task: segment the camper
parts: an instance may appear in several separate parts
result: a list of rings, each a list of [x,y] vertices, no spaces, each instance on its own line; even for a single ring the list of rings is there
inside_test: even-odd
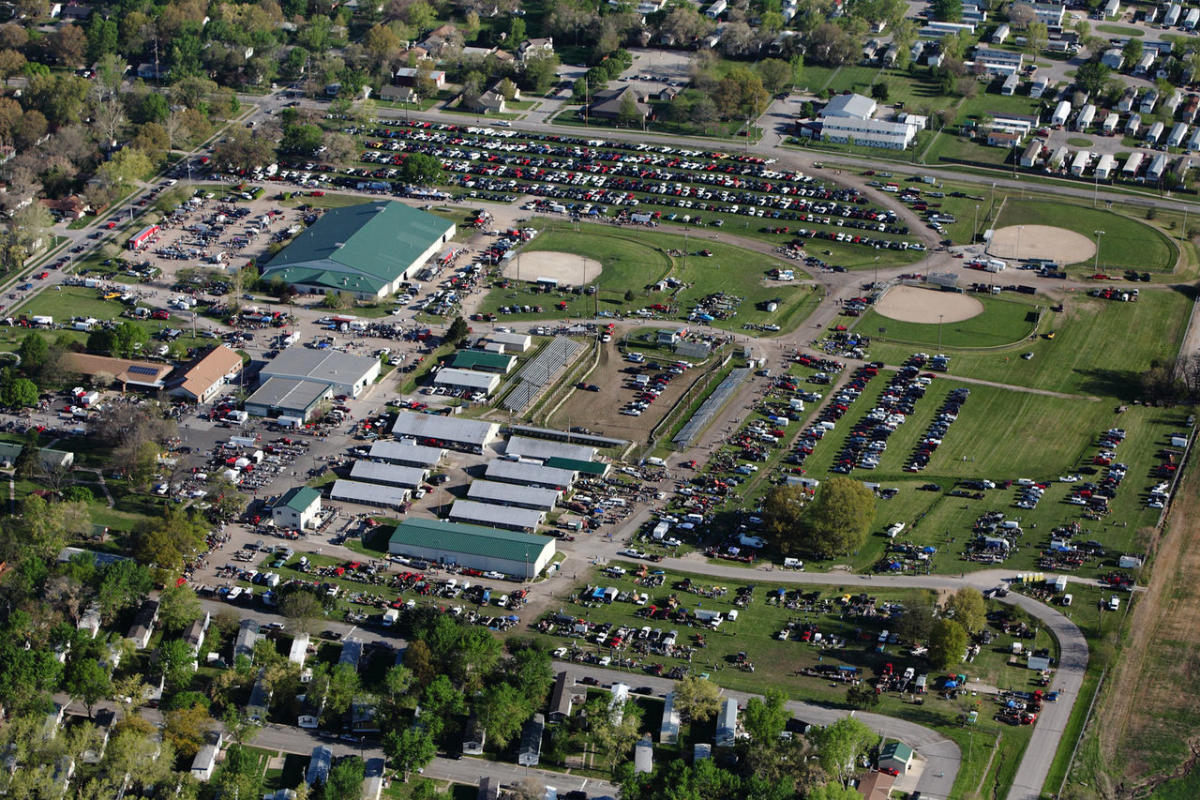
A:
[[[1101,132],[1103,135],[1110,136],[1114,135],[1119,125],[1120,116],[1115,112],[1109,112],[1105,117],[1101,125]]]
[[[1059,102],[1052,117],[1051,122],[1052,127],[1059,128],[1065,125],[1071,114],[1072,107],[1069,101],[1064,100]]]
[[[1095,169],[1095,178],[1098,180],[1108,180],[1111,175],[1112,170],[1115,164],[1115,160],[1113,156],[1109,154],[1103,154],[1099,160]]]
[[[1088,102],[1080,111],[1075,120],[1075,131],[1085,131],[1091,125],[1095,115],[1096,109],[1095,105]]]
[[[1131,136],[1136,136],[1141,128],[1141,115],[1137,113],[1132,113],[1127,121],[1125,128],[1126,135]]]
[[[1044,76],[1040,76],[1033,81],[1031,85],[1030,94],[1030,98],[1041,98],[1049,87],[1049,79]]]
[[[1184,142],[1189,131],[1189,127],[1186,123],[1179,122],[1174,125],[1167,139],[1167,146],[1173,148],[1180,147]]]
[[[1091,155],[1089,151],[1085,150],[1081,150],[1076,153],[1073,159],[1070,167],[1070,171],[1073,176],[1078,177],[1082,176],[1090,161]]]
[[[1156,182],[1161,179],[1166,170],[1167,160],[1166,154],[1158,153],[1153,159],[1146,172],[1146,180]]]
[[[1144,141],[1150,145],[1156,145],[1161,138],[1165,127],[1161,121],[1155,121],[1150,127],[1145,134]]]

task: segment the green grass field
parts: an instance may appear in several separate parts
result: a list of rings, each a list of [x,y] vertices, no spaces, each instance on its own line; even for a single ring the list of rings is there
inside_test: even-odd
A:
[[[671,304],[670,296],[647,288],[670,275],[688,285],[674,299],[680,321],[686,318],[694,304],[709,294],[721,292],[743,298],[736,314],[729,319],[713,321],[712,326],[738,331],[746,324],[775,323],[785,330],[798,324],[819,303],[820,293],[813,285],[790,285],[767,281],[766,272],[774,267],[787,265],[768,256],[710,240],[665,234],[630,228],[613,228],[585,225],[577,231],[572,225],[536,219],[532,224],[543,232],[525,247],[525,251],[554,251],[596,259],[603,265],[596,296],[578,295],[569,292],[537,293],[527,283],[516,283],[508,289],[493,289],[482,305],[481,311],[494,311],[502,305],[543,305],[542,314],[504,315],[512,319],[587,317],[597,313],[621,314],[657,303]],[[668,251],[686,249],[692,254],[686,257],[668,256]],[[761,306],[775,300],[780,304],[776,312],[768,312]],[[711,258],[695,255],[701,248],[713,252]],[[522,281],[530,281],[538,276],[521,274]],[[568,303],[564,310],[556,308],[559,301]],[[625,300],[627,290],[634,293],[633,300]]]
[[[930,324],[906,322],[885,317],[873,309],[869,309],[854,327],[878,341],[900,342],[926,348],[936,348],[940,342],[943,348],[985,348],[1013,344],[1026,338],[1035,330],[1038,312],[1034,304],[1014,299],[1001,299],[980,295],[974,295],[984,306],[984,312],[973,318],[956,322]]]
[[[1176,245],[1155,229],[1129,217],[1113,212],[1075,205],[1061,201],[1021,200],[1009,198],[997,223],[997,228],[1018,225],[1046,225],[1066,228],[1094,240],[1096,229],[1105,231],[1100,242],[1099,264],[1101,269],[1135,269],[1139,271],[1169,272],[1174,269],[1178,253]],[[1088,259],[1084,261],[1090,267],[1094,261]]]
[[[1017,343],[1012,347],[986,352],[943,348],[951,358],[949,373],[1013,385],[1132,401],[1138,394],[1138,377],[1156,361],[1168,362],[1175,358],[1193,304],[1189,288],[1142,291],[1140,301],[1125,304],[1076,294],[1065,301],[1063,312],[1044,311],[1040,331],[1055,333],[1053,340],[1042,337]],[[870,349],[871,357],[892,364],[899,364],[916,350],[913,346],[874,341]],[[878,334],[877,327],[864,327],[860,320],[858,329],[870,337]],[[1035,354],[1027,361],[1020,356],[1027,352]]]

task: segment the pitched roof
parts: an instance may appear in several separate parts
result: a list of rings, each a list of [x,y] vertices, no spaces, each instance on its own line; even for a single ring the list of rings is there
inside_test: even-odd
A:
[[[640,100],[637,94],[632,87],[627,86],[622,88],[596,94],[596,100],[591,107],[591,113],[617,116],[621,111],[624,98],[628,95],[632,96],[636,108],[639,114],[644,117],[650,115],[652,109]]]
[[[914,749],[898,740],[894,740],[887,743],[880,752],[880,760],[894,758],[901,761],[910,761],[914,755]]]
[[[275,507],[286,507],[300,513],[308,509],[312,503],[320,498],[320,492],[313,488],[305,486],[294,487],[283,494],[275,504]]]
[[[317,222],[301,233],[266,265],[262,275],[268,279],[277,277],[286,282],[320,286],[342,291],[375,293],[398,277],[453,228],[453,223],[395,201],[379,201],[329,210]]]
[[[140,361],[79,353],[66,353],[65,362],[68,370],[92,376],[104,373],[113,376],[114,380],[120,383],[146,386],[161,387],[165,378],[174,367],[168,364]]]
[[[185,370],[178,388],[182,389],[194,397],[200,397],[216,383],[222,380],[227,376],[241,370],[242,358],[237,352],[222,344],[215,347]]]
[[[410,545],[424,547],[436,547],[443,550],[474,555],[494,557],[507,560],[535,562],[542,549],[554,542],[550,537],[445,521],[415,518],[409,518],[398,525],[389,540],[390,545]]]

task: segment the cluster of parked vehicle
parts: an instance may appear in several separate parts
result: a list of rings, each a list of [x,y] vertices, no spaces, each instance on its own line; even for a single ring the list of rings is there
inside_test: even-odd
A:
[[[831,469],[834,472],[849,474],[854,468],[873,469],[878,467],[880,458],[886,449],[889,438],[915,410],[915,403],[923,397],[932,378],[921,376],[917,368],[910,365],[900,369],[888,382],[875,405],[851,430]],[[882,362],[872,362],[861,369],[867,378],[874,377],[883,366]]]
[[[919,441],[909,462],[905,468],[906,472],[919,472],[927,466],[933,453],[941,444],[952,423],[956,421],[962,407],[970,393],[969,389],[961,387],[951,391],[923,438]]]
[[[802,465],[813,452],[817,443],[830,431],[835,429],[837,421],[841,419],[862,393],[870,379],[877,374],[881,364],[860,366],[856,369],[847,383],[839,390],[822,410],[815,421],[800,436],[794,452],[787,459],[790,464]]]
[[[678,361],[662,365],[655,362],[645,363],[645,357],[638,353],[629,353],[627,358],[632,364],[624,370],[631,375],[626,385],[634,391],[634,398],[621,408],[620,413],[627,416],[640,416],[667,388],[671,380],[683,374],[690,365],[687,361]],[[643,368],[647,370],[658,370],[653,376],[643,372]]]

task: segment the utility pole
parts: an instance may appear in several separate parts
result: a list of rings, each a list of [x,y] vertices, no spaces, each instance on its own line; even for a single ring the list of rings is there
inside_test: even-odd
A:
[[[1094,234],[1096,238],[1096,249],[1094,267],[1094,273],[1099,273],[1098,264],[1100,249],[1100,239],[1106,232],[1102,230],[1095,230]]]

